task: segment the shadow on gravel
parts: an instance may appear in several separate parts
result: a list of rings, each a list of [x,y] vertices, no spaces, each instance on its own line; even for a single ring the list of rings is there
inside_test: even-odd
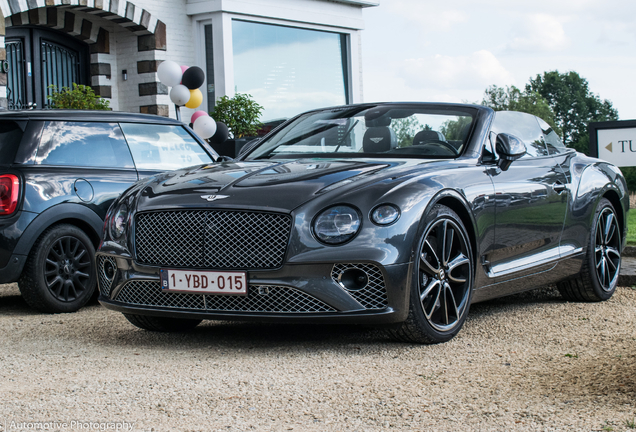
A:
[[[563,303],[564,301],[555,285],[551,285],[525,292],[478,303],[471,305],[470,312],[471,315],[489,315],[522,308],[532,304],[544,304]]]
[[[346,325],[317,325],[297,323],[276,323],[205,321],[193,330],[181,333],[170,333],[150,332],[135,328],[117,314],[112,314],[119,322],[114,328],[77,335],[77,337],[86,337],[86,342],[117,346],[130,346],[148,349],[160,349],[167,352],[188,349],[208,350],[212,348],[219,350],[257,349],[265,351],[288,350],[303,350],[355,352],[374,352],[390,349],[411,349],[413,344],[394,342],[381,327]],[[470,312],[473,317],[501,314],[503,319],[504,312],[525,307],[530,304],[561,302],[558,292],[553,288],[547,287],[541,289],[473,305]],[[459,343],[456,338],[452,343]]]

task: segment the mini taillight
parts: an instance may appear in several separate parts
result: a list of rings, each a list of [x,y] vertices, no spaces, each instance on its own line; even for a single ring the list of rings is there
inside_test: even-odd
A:
[[[19,187],[20,185],[18,177],[12,174],[7,174],[3,175],[0,175],[0,215],[8,215],[13,213],[16,209],[18,203],[19,191]]]

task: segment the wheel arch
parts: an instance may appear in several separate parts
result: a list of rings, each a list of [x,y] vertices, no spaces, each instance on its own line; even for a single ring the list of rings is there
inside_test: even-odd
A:
[[[602,197],[608,199],[616,211],[618,221],[621,233],[624,233],[626,224],[625,217],[625,210],[622,205],[621,200],[617,192],[613,189],[608,189],[603,193]]]
[[[435,205],[440,204],[450,208],[452,210],[459,216],[468,233],[469,240],[473,254],[473,259],[478,256],[477,243],[474,220],[470,211],[467,203],[459,193],[451,190],[446,190],[439,193],[431,202],[425,211],[427,212]]]
[[[75,226],[83,231],[89,237],[95,248],[97,248],[101,239],[101,234],[103,226],[103,220],[98,214],[86,207],[81,205],[68,203],[63,203],[52,207],[43,212],[31,222],[20,238],[13,253],[24,255],[28,255],[36,241],[46,230],[55,225],[66,223]]]

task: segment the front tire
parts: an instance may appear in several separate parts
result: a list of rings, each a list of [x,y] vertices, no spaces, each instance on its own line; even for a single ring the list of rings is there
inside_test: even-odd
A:
[[[622,242],[620,228],[614,207],[609,200],[602,198],[596,209],[590,233],[589,244],[586,256],[580,272],[577,276],[556,284],[564,300],[573,301],[594,302],[608,300],[616,290],[620,271]]]
[[[80,229],[73,225],[63,224],[51,227],[40,236],[32,248],[18,283],[23,298],[30,306],[42,312],[53,313],[62,313],[75,312],[89,301],[96,289],[95,252],[94,246],[88,236]]]
[[[416,254],[411,283],[408,318],[399,327],[390,330],[394,338],[402,341],[429,344],[445,342],[453,338],[460,330],[467,316],[472,297],[473,277],[473,258],[468,234],[459,216],[450,208],[437,204],[425,218],[423,232],[415,248]]]
[[[128,314],[124,314],[125,318],[131,323],[137,327],[145,330],[161,332],[177,332],[190,330],[196,327],[203,320],[191,319],[185,319],[165,317],[158,317],[142,315]]]

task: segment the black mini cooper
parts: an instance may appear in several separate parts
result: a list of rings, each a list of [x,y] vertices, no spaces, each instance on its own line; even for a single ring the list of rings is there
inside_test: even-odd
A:
[[[97,277],[94,254],[101,238],[104,217],[113,200],[126,188],[140,179],[165,171],[211,162],[217,154],[180,122],[157,116],[110,112],[46,110],[0,113],[0,283],[18,282],[22,295],[27,303],[36,309],[47,312],[72,312],[83,306],[95,292]]]

